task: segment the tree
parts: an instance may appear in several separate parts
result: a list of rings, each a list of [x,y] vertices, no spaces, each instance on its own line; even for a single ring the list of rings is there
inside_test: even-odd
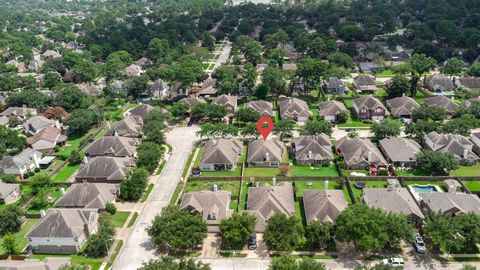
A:
[[[75,150],[72,150],[68,159],[68,162],[72,164],[78,164],[82,161],[83,157],[83,154],[77,149],[73,149]]]
[[[141,95],[147,91],[148,84],[149,78],[146,74],[143,74],[143,75],[131,78],[125,82],[125,88],[129,96],[133,97],[134,99],[138,99]]]
[[[44,82],[44,86],[51,89],[57,86],[62,83],[62,78],[60,74],[58,72],[54,71],[47,71],[49,72],[45,73]]]
[[[76,79],[80,81],[81,82],[93,82],[97,78],[99,74],[99,70],[97,66],[93,61],[89,60],[82,60],[73,67],[72,70],[75,74],[76,75]]]
[[[85,265],[74,264],[72,265],[64,265],[59,268],[59,270],[88,270],[89,268],[89,266]]]
[[[442,175],[449,171],[457,169],[459,166],[459,162],[452,154],[426,150],[425,150],[417,155],[417,167],[421,170],[432,175]]]
[[[465,250],[470,252],[474,251],[478,243],[480,243],[480,215],[474,212],[466,212],[468,213],[463,213],[458,216],[455,221],[458,225],[460,229],[460,233],[463,237],[465,239],[464,244],[465,242]]]
[[[22,223],[21,217],[22,213],[20,209],[14,205],[10,205],[5,208],[1,210],[0,211],[0,237],[1,237],[9,233],[15,233],[19,231],[21,227]]]
[[[352,58],[347,54],[340,52],[336,52],[331,54],[328,56],[329,63],[330,62],[338,66],[348,69],[354,68],[355,66],[355,64]]]
[[[65,109],[61,107],[50,107],[44,111],[43,116],[49,119],[61,120],[68,115]]]
[[[49,188],[52,186],[53,182],[49,176],[45,173],[36,173],[31,179],[31,186],[33,193],[37,193],[39,191],[44,189]]]
[[[237,121],[245,123],[248,122],[256,122],[260,117],[260,113],[250,108],[240,108],[235,112],[234,117]]]
[[[361,30],[356,25],[350,24],[345,24],[341,26],[339,30],[339,36],[345,41],[357,41],[362,39],[363,38],[363,34]]]
[[[398,120],[389,119],[385,119],[380,122],[374,122],[372,126],[372,131],[377,139],[382,139],[389,136],[396,136],[400,135],[400,133],[402,125]]]
[[[173,257],[169,256],[163,256],[158,259],[154,260],[150,260],[148,263],[144,263],[142,267],[138,270],[211,270],[210,266],[201,262],[197,262],[193,259],[188,259],[182,258],[178,260]]]
[[[276,213],[269,218],[267,226],[263,236],[265,242],[267,246],[270,250],[285,251],[290,251],[294,249],[299,245],[300,241],[303,237],[303,229],[301,225],[298,221],[294,216],[288,217],[282,213]]]
[[[310,258],[303,258],[299,263],[298,270],[326,270],[326,268],[324,264],[320,262],[318,262]]]
[[[279,167],[281,177],[282,176],[287,176],[289,174],[290,170],[291,170],[289,165],[287,164],[281,164]]]
[[[242,86],[246,88],[249,92],[251,92],[255,86],[258,75],[257,71],[254,66],[250,63],[246,63],[241,71],[241,77],[243,80],[243,84]]]
[[[254,66],[255,66],[260,62],[262,57],[261,52],[261,48],[260,44],[256,41],[252,40],[245,44],[245,46],[242,51],[244,53],[246,61],[250,63]]]
[[[287,119],[285,120],[280,120],[278,123],[274,128],[273,133],[277,135],[282,139],[287,137],[291,137],[293,135],[292,133],[294,126],[294,125],[293,121]]]
[[[170,109],[170,113],[176,118],[178,118],[183,119],[189,115],[189,110],[188,106],[184,103],[180,102],[175,102]]]
[[[467,75],[474,77],[480,77],[480,63],[473,63],[467,70]]]
[[[401,75],[395,75],[388,84],[387,89],[388,97],[391,98],[400,97],[406,94],[410,91],[410,87],[409,82],[407,78]]]
[[[268,88],[271,94],[275,96],[278,96],[283,93],[285,89],[285,85],[283,72],[279,69],[274,67],[266,67],[262,75],[262,83],[266,85]]]
[[[145,168],[149,173],[153,173],[158,166],[159,162],[163,155],[163,147],[155,143],[149,141],[145,141],[137,149],[137,154],[138,158],[136,164],[139,168]]]
[[[474,266],[469,265],[465,265],[460,269],[463,270],[476,270],[478,269]]]
[[[161,214],[155,217],[151,226],[147,230],[149,236],[153,237],[157,247],[164,250],[170,250],[174,251],[178,250],[194,248],[203,242],[203,240],[207,235],[207,225],[199,215],[192,215],[186,210],[177,205],[173,206],[168,206],[162,210]]]
[[[207,48],[209,51],[213,51],[215,48],[214,40],[211,34],[207,32],[206,31],[203,35],[202,46],[203,47]]]
[[[53,104],[56,106],[61,107],[68,111],[71,111],[75,109],[83,109],[89,107],[89,102],[87,98],[86,94],[76,87],[73,86],[69,87],[64,87],[57,92],[53,101]]]
[[[110,54],[107,58],[106,64],[105,67],[105,72],[108,80],[121,77],[124,76],[124,71],[125,67],[126,67],[132,63],[132,57],[128,52],[124,51],[118,51]]]
[[[256,123],[248,123],[241,129],[240,134],[244,137],[255,137],[256,139],[261,135],[256,127]]]
[[[337,123],[342,124],[342,123],[346,123],[348,120],[350,116],[350,111],[346,110],[342,110],[338,112],[336,118],[337,116]]]
[[[454,219],[456,218],[451,215],[445,215],[441,213],[431,213],[430,218],[426,219],[426,224],[424,228],[424,235],[426,239],[432,248],[439,251],[441,247],[445,247],[448,253],[452,248],[456,249],[460,249],[463,245],[465,239],[460,235],[460,231]]]
[[[461,135],[465,136],[469,136],[471,132],[471,130],[479,126],[479,121],[476,117],[476,116],[469,114],[463,114],[465,115],[461,115],[461,117],[453,119],[445,123],[442,129],[442,132],[447,133],[461,134]]]
[[[149,42],[148,46],[148,50],[147,55],[154,61],[158,64],[166,62],[168,62],[168,57],[167,57],[170,50],[170,47],[168,41],[164,39],[154,38]]]
[[[304,127],[304,128],[300,130],[300,134],[303,135],[318,135],[322,133],[323,133],[329,136],[331,135],[333,131],[331,122],[323,120],[319,120],[317,121],[308,121]]]
[[[305,236],[306,240],[310,247],[314,249],[325,248],[333,239],[333,224],[328,222],[322,223],[319,221],[314,221],[306,227]]]
[[[415,97],[417,92],[417,86],[419,81],[422,76],[432,70],[436,67],[436,60],[423,54],[414,54],[409,61],[409,65],[411,69],[410,71],[411,75],[411,86],[410,93],[412,97]]]
[[[412,138],[419,142],[420,142],[424,139],[425,135],[433,131],[437,131],[438,132],[440,131],[442,127],[442,123],[422,120],[418,120],[415,122],[411,122],[406,125],[405,129],[405,133],[409,135]]]
[[[268,94],[269,90],[269,86],[263,83],[262,83],[258,85],[255,90],[255,94],[254,94],[257,99],[264,100],[265,100]]]
[[[1,245],[4,250],[6,254],[11,255],[18,254],[18,250],[17,245],[18,245],[17,240],[15,235],[11,233],[7,233],[7,234],[3,236]]]
[[[456,76],[461,74],[464,68],[465,64],[465,63],[457,58],[453,57],[447,60],[441,68],[441,72],[446,75],[451,77]]]
[[[45,95],[41,92],[37,90],[21,90],[23,91],[12,93],[6,100],[6,104],[10,107],[20,107],[25,106],[29,108],[34,108],[42,110],[51,104],[51,98]]]
[[[126,180],[122,181],[120,187],[120,198],[130,201],[138,201],[145,190],[147,186],[148,179],[148,175],[149,175],[148,171],[143,168],[134,168],[129,174]]]
[[[75,109],[67,118],[65,123],[68,127],[67,131],[71,134],[81,134],[88,131],[91,127],[99,124],[103,121],[103,116],[99,110],[83,109]]]
[[[271,261],[271,265],[269,266],[269,270],[298,270],[298,268],[296,260],[293,256],[284,254],[282,255],[277,257],[273,257]]]
[[[95,257],[93,258],[103,257],[107,255],[110,247],[113,241],[112,237],[115,231],[111,223],[105,218],[101,216],[99,219],[99,228],[98,232],[90,237],[87,242],[85,250],[85,254],[89,257]]]
[[[320,60],[309,58],[303,58],[298,62],[297,67],[296,75],[303,80],[305,91],[309,91],[319,87],[322,80],[322,78],[326,78],[328,73],[328,65]]]
[[[210,122],[218,122],[222,119],[227,116],[228,112],[226,108],[223,106],[214,104],[204,103],[199,103],[193,107],[191,112],[192,116],[198,119],[205,119]]]
[[[195,58],[191,56],[181,58],[179,62],[174,65],[175,75],[176,80],[181,83],[183,87],[189,88],[194,83],[198,83],[202,81],[206,78],[206,74],[204,73],[202,63]]]
[[[424,120],[441,121],[447,117],[448,113],[445,108],[435,105],[431,105],[433,106],[422,106],[412,112],[412,120],[416,122],[420,119]]]
[[[105,208],[106,212],[107,212],[111,215],[115,215],[116,211],[117,213],[117,209],[116,207],[113,203],[109,202],[107,202],[106,206],[106,210]]]
[[[242,212],[241,214],[235,213],[230,217],[222,220],[220,224],[220,232],[222,236],[223,242],[225,247],[229,249],[241,249],[247,242],[250,236],[253,232],[255,227],[256,217],[246,212]]]
[[[3,157],[5,154],[12,155],[16,154],[23,150],[26,146],[26,139],[23,137],[19,137],[17,132],[8,128],[9,127],[1,126],[0,124],[0,138],[2,138],[0,141],[0,157]]]

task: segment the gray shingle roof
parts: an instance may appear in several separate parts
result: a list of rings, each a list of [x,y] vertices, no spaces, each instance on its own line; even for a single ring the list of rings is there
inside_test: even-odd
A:
[[[373,76],[364,74],[361,74],[354,78],[353,79],[353,84],[357,90],[364,91],[373,91],[377,90],[375,79]]]
[[[416,161],[416,155],[421,152],[421,146],[415,141],[409,138],[389,137],[390,138],[385,138],[380,141],[380,145],[383,149],[387,157],[394,162],[411,161]]]
[[[231,139],[211,139],[206,142],[202,156],[199,164],[236,164],[238,157],[242,154],[243,146],[241,142],[237,140]]]
[[[155,109],[151,106],[147,104],[142,104],[133,109],[128,111],[130,115],[135,116],[142,117],[140,118],[144,119],[150,111],[154,110]]]
[[[457,78],[458,83],[463,86],[469,89],[480,89],[480,78],[476,77],[465,77],[461,78]]]
[[[269,218],[276,213],[282,213],[292,217],[295,211],[294,198],[293,189],[291,183],[283,182],[276,186],[270,186],[250,187],[248,190],[248,211],[257,217],[256,231],[264,231]]]
[[[264,141],[263,139],[258,139],[250,142],[248,148],[248,154],[247,161],[250,162],[267,161],[267,155],[270,162],[271,161],[276,161],[280,162],[282,158],[283,150],[284,152],[284,147],[281,142],[274,140],[268,140]]]
[[[370,164],[374,164],[376,166],[387,166],[387,162],[379,150],[370,140],[361,138],[349,138],[347,135],[336,142],[336,148],[343,157],[345,161],[348,166],[358,166],[362,164],[366,165]],[[370,152],[371,158],[370,162],[368,158]]]
[[[25,121],[23,124],[23,127],[26,132],[36,133],[47,127],[56,127],[57,125],[57,121],[53,120],[51,120],[43,116],[33,116]]]
[[[12,115],[20,117],[25,117],[29,115],[35,115],[37,114],[37,110],[35,109],[23,107],[9,107],[1,113],[0,114],[0,115],[4,116],[8,116]]]
[[[127,116],[116,124],[109,130],[105,133],[105,136],[116,136],[114,135],[129,137],[141,137],[143,133],[142,131],[142,127],[141,126],[142,122],[140,119],[133,116]]]
[[[5,199],[13,192],[19,189],[20,185],[21,184],[7,183],[0,181],[0,197],[1,199]]]
[[[244,105],[244,108],[250,108],[259,113],[261,114],[259,115],[273,117],[273,109],[272,103],[262,100],[256,100],[258,101],[253,101],[249,102]]]
[[[193,192],[185,193],[182,198],[181,207],[187,209],[190,213],[201,216],[203,220],[207,222],[208,225],[219,225],[222,219],[230,217],[232,214],[232,210],[230,210],[230,192],[224,191],[202,191],[200,192]],[[218,228],[214,229],[210,229],[209,231],[218,231]]]
[[[431,141],[435,148],[433,150],[445,153],[449,153],[453,155],[458,159],[468,158],[471,159],[479,159],[472,150],[473,143],[465,137],[459,134],[440,134],[434,131],[432,131],[426,135],[426,140]],[[468,157],[464,156],[466,149]]]
[[[477,195],[473,194],[457,193],[453,193],[435,192],[433,193],[421,193],[420,196],[422,202],[426,204],[431,211],[436,212],[440,211],[444,213],[462,213],[471,212],[480,213],[480,199]]]
[[[139,140],[135,138],[122,137],[116,136],[106,136],[100,138],[96,140],[86,148],[85,153],[89,156],[105,156],[128,157],[132,157],[135,155],[137,146],[141,143]]]
[[[365,109],[366,110],[374,110],[378,108],[385,110],[386,114],[388,114],[388,110],[387,109],[379,99],[371,96],[364,96],[366,97],[361,97],[353,99],[353,102],[359,110]]]
[[[226,106],[233,108],[233,111],[235,111],[237,107],[237,99],[239,99],[235,96],[227,95],[224,94],[217,97],[212,101],[212,103],[217,105]]]
[[[78,172],[75,179],[89,179],[94,180],[98,179],[110,181],[121,181],[125,179],[129,171],[133,165],[133,161],[129,158],[115,157],[110,157],[101,156],[88,159],[86,159],[86,163],[83,163]]]
[[[427,106],[430,106],[435,105],[446,109],[447,111],[448,112],[452,114],[456,112],[458,108],[458,107],[454,101],[444,96],[435,96],[433,97],[426,98],[425,97],[424,102]]]
[[[406,188],[364,188],[362,197],[364,202],[369,206],[377,208],[387,212],[409,215],[413,215],[419,218],[423,219],[424,215],[411,196]]]
[[[207,102],[203,99],[195,97],[187,97],[182,99],[178,102],[181,102],[185,104],[190,108],[192,108],[196,105],[200,103],[205,103]]]
[[[430,90],[434,91],[435,90],[439,90],[446,91],[455,89],[452,80],[448,77],[442,74],[435,74],[426,78],[425,82],[425,86]]]
[[[119,189],[119,186],[114,184],[100,183],[79,183],[71,185],[64,195],[59,199],[55,205],[55,207],[80,208],[105,209],[107,202],[113,202]]]
[[[288,98],[279,102],[280,115],[282,119],[295,119],[299,117],[308,117],[312,116],[312,114],[308,107],[308,104],[304,101],[300,99],[294,98]]]
[[[420,106],[415,100],[410,97],[404,96],[395,98],[387,100],[386,99],[386,104],[388,108],[393,116],[398,117],[406,115],[411,115],[413,111],[419,108]]]
[[[307,225],[314,221],[327,222],[334,222],[336,218],[347,206],[347,201],[346,201],[342,190],[305,190],[303,193],[303,201]]]
[[[21,168],[29,164],[35,163],[34,158],[35,160],[34,155],[39,158],[41,158],[42,154],[42,153],[38,151],[31,148],[27,148],[15,156],[4,156],[2,160],[0,162],[0,171],[15,167],[16,168]]]
[[[293,143],[295,148],[295,160],[333,160],[332,146],[329,137],[323,133],[318,135],[312,136],[301,136],[295,139]]]
[[[341,111],[347,111],[347,110],[346,106],[342,103],[335,100],[331,100],[331,101],[324,102],[320,104],[318,109],[319,113],[319,116],[327,116],[336,115]]]

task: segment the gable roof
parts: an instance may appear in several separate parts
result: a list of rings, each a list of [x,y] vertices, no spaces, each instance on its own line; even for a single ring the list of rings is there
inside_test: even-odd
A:
[[[276,161],[280,162],[281,160],[284,148],[281,142],[274,140],[268,140],[264,141],[263,139],[258,139],[250,142],[248,146],[248,153],[247,162],[256,162],[269,160],[270,161]]]
[[[245,108],[250,108],[259,113],[263,116],[268,116],[273,117],[273,107],[271,102],[263,101],[265,100],[255,100],[257,101],[252,101],[245,104],[244,107]]]
[[[345,84],[339,79],[336,77],[329,77],[328,81],[325,83],[325,87],[328,89],[342,89],[346,88]]]
[[[35,134],[31,137],[27,138],[27,142],[30,146],[41,140],[49,142],[53,144],[66,141],[67,139],[66,135],[61,135],[61,130],[55,127],[50,126],[43,129]]]
[[[128,172],[133,166],[133,162],[130,158],[114,157],[110,157],[101,156],[88,159],[87,157],[75,176],[77,180],[78,179],[88,179],[95,180],[97,179],[109,181],[120,181],[124,180],[127,176]]]
[[[441,89],[442,91],[455,89],[452,80],[448,77],[442,74],[433,74],[435,75],[428,76],[425,80],[425,86],[430,90],[436,90]]]
[[[126,117],[113,126],[112,128],[105,133],[105,136],[114,136],[119,135],[117,136],[134,137],[141,137],[143,134],[141,125],[143,121],[140,119],[136,117],[132,116],[126,116]]]
[[[85,153],[90,156],[100,156],[107,155],[105,156],[127,157],[131,157],[135,155],[137,146],[141,143],[139,140],[135,138],[122,137],[116,136],[106,136],[100,138],[96,140],[86,148]]]
[[[10,183],[6,183],[2,181],[0,181],[0,197],[1,199],[5,199],[13,192],[19,189],[20,188],[20,184]]]
[[[309,224],[314,221],[327,222],[334,222],[336,218],[347,206],[347,201],[346,201],[342,190],[305,190],[303,193],[303,202],[305,211],[305,215],[307,224]]]
[[[320,104],[318,109],[319,113],[319,116],[329,116],[338,114],[341,111],[347,111],[347,109],[345,105],[341,102],[335,100],[331,100],[331,101],[324,102]]]
[[[370,164],[372,163],[376,166],[387,166],[387,162],[379,150],[370,140],[361,138],[352,138],[345,136],[336,142],[336,148],[343,157],[345,161],[348,166],[357,166],[363,164]],[[368,157],[370,153],[371,159],[369,162]]]
[[[206,142],[202,156],[199,164],[219,164],[217,163],[236,164],[238,157],[242,154],[243,146],[241,142],[237,140],[233,139],[211,139]]]
[[[353,83],[354,87],[358,90],[365,91],[373,91],[377,90],[375,79],[373,76],[365,74],[361,74],[354,78],[353,79]]]
[[[332,150],[332,146],[329,138],[326,134],[322,133],[318,135],[308,136],[302,136],[295,138],[293,143],[295,147],[295,151],[294,155],[296,160],[331,160],[334,158]]]
[[[205,103],[207,102],[203,99],[195,97],[187,97],[182,99],[178,102],[181,102],[185,104],[190,108],[192,108],[196,105],[200,103]]]
[[[37,114],[37,110],[32,108],[20,107],[10,107],[6,109],[1,113],[0,114],[2,116],[8,116],[12,115],[20,117],[25,117],[29,115],[35,115]]]
[[[469,89],[480,89],[480,78],[478,77],[464,77],[462,78],[457,78],[456,81],[460,85],[465,87]]]
[[[477,195],[473,194],[457,193],[453,193],[435,192],[433,193],[421,193],[420,197],[423,203],[427,205],[431,211],[436,212],[440,211],[444,213],[462,213],[471,212],[480,213],[480,199]]]
[[[432,142],[434,146],[434,150],[445,153],[449,153],[453,155],[458,159],[478,159],[480,158],[471,151],[474,144],[469,140],[465,137],[459,134],[453,134],[449,133],[445,134],[440,134],[434,131],[432,131],[426,135],[426,139]],[[466,150],[467,152],[467,157],[464,156]]]
[[[280,114],[282,119],[288,119],[300,117],[308,117],[312,116],[312,114],[308,107],[308,104],[303,100],[295,98],[287,98],[285,99],[280,101],[279,104]]]
[[[397,97],[392,99],[386,100],[386,104],[388,108],[393,116],[398,117],[405,115],[411,115],[413,111],[419,108],[420,108],[420,106],[413,98],[405,96],[401,96],[403,97]]]
[[[23,123],[23,127],[26,132],[36,133],[47,127],[57,127],[57,121],[55,120],[51,120],[43,116],[39,115],[40,116],[34,116],[28,119]]]
[[[458,108],[458,107],[454,101],[444,96],[432,96],[434,97],[429,97],[424,99],[424,103],[428,106],[430,106],[434,105],[442,107],[446,109],[448,113],[452,114],[456,112]]]
[[[392,137],[388,137],[381,140],[380,145],[384,151],[385,155],[394,162],[411,161],[416,161],[416,155],[421,152],[421,146],[417,142],[413,140],[408,138]]]
[[[248,202],[247,206],[250,213],[254,214],[257,218],[256,231],[261,231],[265,230],[268,219],[276,213],[283,213],[291,217],[295,211],[293,188],[291,183],[287,182],[283,182],[275,186],[270,186],[250,187],[248,190]]]
[[[201,191],[199,192],[190,192],[184,194],[181,203],[181,207],[187,209],[191,214],[200,215],[205,222],[210,225],[219,225],[222,219],[230,217],[232,214],[232,210],[230,210],[230,192],[226,191]],[[214,215],[216,219],[211,219],[212,215]]]
[[[105,209],[107,203],[115,200],[117,191],[119,190],[119,186],[114,184],[100,183],[78,183],[71,185],[63,196],[59,199],[55,205],[55,207],[84,208],[101,209]]]
[[[362,197],[364,202],[369,206],[377,208],[387,212],[397,213],[398,214],[413,215],[423,220],[424,216],[420,209],[411,196],[406,188],[364,188]]]
[[[31,148],[27,148],[15,156],[4,156],[2,160],[0,162],[0,171],[2,170],[6,170],[12,168],[20,169],[21,168],[25,166],[30,164],[35,163],[35,159],[40,159],[42,155],[42,153],[38,151]]]
[[[135,116],[141,117],[143,119],[147,116],[150,111],[154,110],[155,109],[151,106],[147,104],[141,104],[135,108],[128,111],[130,115]]]
[[[237,97],[235,96],[227,95],[223,94],[215,98],[212,103],[218,105],[225,106],[229,106],[233,108],[233,110],[236,110],[237,106]]]
[[[364,96],[366,97],[361,97],[353,99],[353,103],[357,106],[356,107],[355,109],[359,111],[363,109],[368,110],[374,110],[378,108],[385,110],[385,112],[388,116],[389,113],[387,109],[379,99],[372,96]]]
[[[85,208],[81,209],[74,208],[70,209],[64,209],[52,208],[47,210],[46,214],[32,229],[26,237],[58,238],[74,238],[84,234],[86,225],[89,225],[94,216],[98,215],[97,209],[89,209]]]

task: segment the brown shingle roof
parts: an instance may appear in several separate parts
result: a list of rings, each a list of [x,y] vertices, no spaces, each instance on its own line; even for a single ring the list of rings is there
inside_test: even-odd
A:
[[[263,139],[258,139],[250,142],[248,148],[248,155],[247,162],[253,162],[266,161],[268,155],[269,161],[276,161],[280,162],[281,161],[284,148],[281,142],[274,140],[268,140],[264,141]]]
[[[419,218],[423,219],[424,215],[411,196],[406,188],[364,188],[362,197],[364,202],[369,206],[377,208],[387,212],[397,213],[398,214],[413,215]]]
[[[471,212],[480,213],[480,199],[477,195],[473,194],[457,193],[453,193],[435,192],[433,193],[421,193],[420,197],[423,203],[426,204],[431,211],[436,212],[440,211],[444,213],[453,213],[451,214]]]
[[[230,210],[230,192],[224,191],[202,191],[200,192],[193,192],[185,193],[182,198],[181,207],[187,209],[190,213],[201,216],[203,220],[207,222],[208,225],[214,227],[209,227],[209,232],[219,232],[218,226],[222,219],[230,217],[232,214],[232,210]]]
[[[262,100],[256,100],[258,101],[253,101],[249,102],[244,105],[244,108],[250,108],[259,113],[261,114],[259,115],[273,117],[273,109],[272,103]]]
[[[380,141],[380,145],[384,151],[387,157],[394,162],[411,161],[416,161],[416,155],[421,152],[421,146],[415,141],[409,138],[389,137],[390,138],[385,138]]]
[[[105,209],[107,202],[113,202],[119,189],[119,186],[114,184],[100,183],[80,183],[71,185],[64,195],[59,199],[54,207],[82,208]]]
[[[357,138],[349,138],[347,135],[336,142],[336,148],[343,157],[345,162],[348,166],[357,166],[368,165],[372,164],[376,166],[387,166],[387,162],[379,150],[371,141],[367,139]],[[371,159],[369,162],[368,157],[370,153]]]
[[[108,157],[100,156],[85,160],[87,162],[81,165],[76,176],[76,179],[88,179],[94,181],[98,179],[108,181],[120,181],[124,180],[127,176],[128,172],[133,166],[133,162],[130,158],[112,157]]]
[[[215,164],[219,163],[234,164],[237,162],[238,157],[242,154],[243,146],[241,142],[237,140],[231,139],[211,139],[206,142],[202,156],[199,164]]]
[[[400,117],[406,115],[411,115],[413,111],[419,108],[420,106],[415,100],[410,97],[404,96],[395,98],[387,100],[386,99],[386,104],[392,115],[396,117]]]
[[[116,136],[106,136],[96,140],[86,148],[85,153],[89,156],[105,156],[128,157],[132,157],[135,155],[137,146],[141,143],[139,140],[135,138],[122,137]]]
[[[435,105],[446,109],[448,113],[453,114],[457,111],[458,107],[454,101],[444,96],[435,96],[433,97],[426,98],[425,97],[424,102],[427,106],[430,106]]]
[[[142,123],[141,119],[137,118],[133,116],[127,116],[116,124],[109,130],[105,133],[105,136],[116,136],[116,135],[120,136],[131,137],[140,138],[143,134],[141,125]]]
[[[346,106],[342,103],[335,100],[331,100],[331,101],[324,102],[320,104],[318,109],[319,113],[319,116],[326,116],[335,115],[339,113],[341,111],[347,111],[347,110]]]
[[[342,190],[305,190],[303,193],[303,200],[307,225],[314,221],[327,222],[331,222],[333,223],[336,218],[347,206],[347,201],[346,201]]]
[[[302,160],[333,160],[332,146],[329,138],[326,134],[322,133],[322,134],[311,136],[301,136],[295,139],[293,143],[295,150],[295,158],[297,161]]]
[[[312,114],[308,107],[308,104],[304,101],[300,99],[294,98],[288,98],[279,102],[279,106],[281,118],[284,119],[296,119],[299,117],[308,117],[312,116]]]

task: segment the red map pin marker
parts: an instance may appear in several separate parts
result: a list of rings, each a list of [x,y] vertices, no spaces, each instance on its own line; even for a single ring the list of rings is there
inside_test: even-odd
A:
[[[264,140],[266,140],[268,136],[272,131],[274,128],[274,124],[271,118],[267,116],[263,116],[257,121],[256,126],[257,130],[259,131],[262,136]]]

